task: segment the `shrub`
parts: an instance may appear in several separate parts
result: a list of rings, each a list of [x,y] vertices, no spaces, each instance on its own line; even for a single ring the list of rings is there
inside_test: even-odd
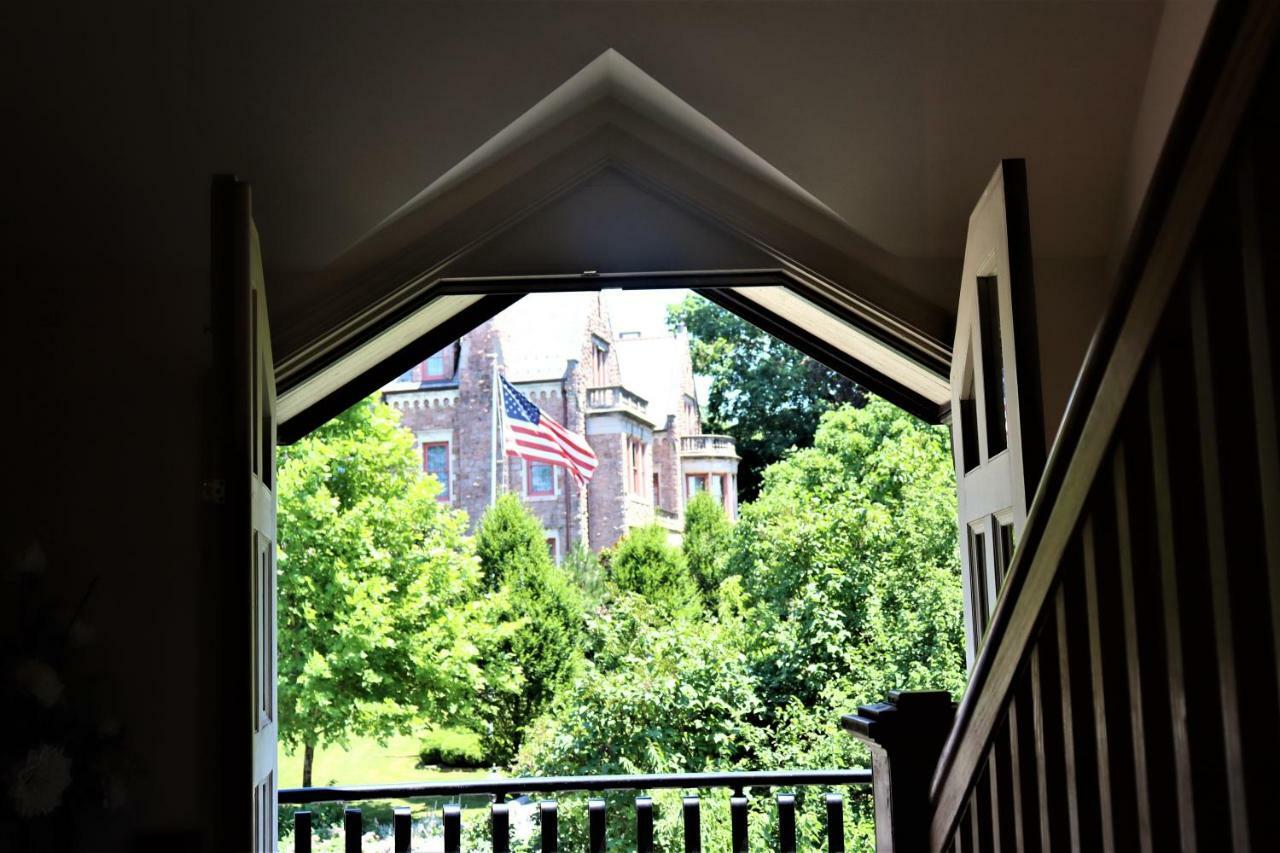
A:
[[[516,495],[508,493],[499,496],[495,502],[483,515],[475,537],[475,551],[479,561],[485,587],[490,590],[498,590],[513,568],[521,569],[534,563],[550,561],[542,525],[526,508]]]
[[[672,618],[671,612],[629,593],[621,593],[588,619],[590,642],[596,650],[572,685],[530,729],[514,772],[533,775],[689,772],[731,768],[742,756],[742,745],[751,742],[752,719],[757,714],[756,682],[742,646],[743,625],[715,620]],[[634,842],[634,819],[628,819],[633,792],[608,794],[611,837],[619,839],[619,850]],[[679,792],[658,793],[661,849],[678,849]],[[585,817],[567,803],[561,817],[562,849],[585,849]],[[712,839],[711,824],[716,818],[704,808],[704,839]],[[709,844],[706,849],[727,849],[727,845]]]
[[[668,533],[657,524],[634,528],[615,548],[611,561],[613,581],[620,590],[634,593],[657,606],[685,610],[698,605],[697,588],[690,578],[683,554],[668,542]]]
[[[477,539],[489,532],[489,541],[483,548],[482,562],[489,561],[486,577],[501,577],[500,587],[489,596],[483,619],[487,624],[475,641],[482,650],[485,675],[478,706],[478,717],[485,725],[484,747],[490,760],[506,765],[520,748],[526,727],[552,702],[558,689],[571,678],[581,657],[583,610],[582,594],[569,574],[550,560],[538,521],[512,496],[504,496],[485,514]],[[531,546],[530,527],[538,531],[535,548]]]
[[[690,574],[708,603],[712,601],[715,592],[724,579],[732,530],[732,526],[719,502],[706,492],[699,492],[686,505],[682,549]]]
[[[599,604],[604,597],[606,592],[605,571],[600,559],[585,545],[579,541],[569,548],[562,563],[563,568],[575,580],[585,599],[587,605],[593,607]]]
[[[423,737],[419,755],[421,764],[450,768],[475,768],[487,766],[487,758],[480,735],[464,729],[446,729],[431,730]]]

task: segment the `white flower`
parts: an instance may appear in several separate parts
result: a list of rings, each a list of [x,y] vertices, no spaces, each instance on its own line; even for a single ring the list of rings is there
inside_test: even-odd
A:
[[[32,696],[43,707],[48,708],[53,706],[61,696],[63,691],[63,683],[52,667],[40,660],[33,658],[28,658],[18,662],[13,671],[13,682],[18,688]]]
[[[29,818],[50,814],[60,806],[63,795],[71,781],[71,760],[60,747],[47,744],[40,744],[29,751],[21,763],[15,766],[11,775],[8,790],[18,816]]]

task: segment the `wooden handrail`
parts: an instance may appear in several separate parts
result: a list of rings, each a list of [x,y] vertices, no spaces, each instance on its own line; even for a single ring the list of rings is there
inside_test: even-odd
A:
[[[1092,340],[1049,459],[969,685],[937,765],[932,788],[931,848],[940,850],[948,844],[985,757],[994,730],[1007,707],[1013,678],[1027,659],[1081,513],[1180,274],[1204,210],[1231,149],[1280,27],[1280,5],[1273,2],[1222,2],[1215,12],[1121,268],[1116,298]]]

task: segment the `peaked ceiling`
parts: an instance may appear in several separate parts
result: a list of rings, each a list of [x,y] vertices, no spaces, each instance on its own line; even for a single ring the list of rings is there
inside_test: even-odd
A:
[[[972,0],[832,2],[322,2],[294,0],[254,5],[228,3],[86,4],[72,16],[38,3],[14,9],[11,59],[24,73],[12,114],[21,146],[13,178],[14,239],[29,264],[64,261],[70,240],[90,266],[158,269],[151,292],[177,303],[164,284],[207,264],[207,196],[210,173],[230,170],[252,181],[278,354],[297,355],[333,337],[342,318],[373,312],[402,285],[406,258],[441,268],[503,219],[527,211],[517,200],[550,199],[555,180],[579,193],[567,203],[581,222],[622,179],[712,225],[743,255],[764,246],[933,340],[947,342],[967,216],[998,160],[1013,156],[1028,160],[1034,250],[1040,259],[1099,259],[1112,248],[1165,3]],[[597,156],[590,177],[579,154]],[[468,274],[484,273],[473,253]]]
[[[587,288],[599,285],[599,276],[645,273],[660,277],[680,273],[715,299],[823,356],[825,360],[931,420],[945,414],[947,314],[934,304],[918,270],[861,238],[831,209],[616,52],[609,49],[433,182],[330,265],[307,294],[305,321],[285,323],[300,335],[283,340],[280,377],[282,421],[313,421],[405,368],[399,361],[416,357],[423,337],[434,340],[443,326],[455,335],[463,312],[473,319],[487,310],[476,302],[496,279],[503,279],[503,293],[533,292],[580,273]],[[717,292],[709,281],[720,271],[770,271],[765,281]],[[489,310],[500,310],[507,303],[489,300]]]

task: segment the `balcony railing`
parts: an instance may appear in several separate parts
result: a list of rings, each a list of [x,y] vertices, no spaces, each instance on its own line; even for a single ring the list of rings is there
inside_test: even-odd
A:
[[[587,389],[587,411],[629,410],[643,416],[647,415],[648,401],[621,386],[606,386]]]
[[[691,455],[715,455],[736,456],[736,448],[735,441],[732,437],[723,435],[693,435],[680,437],[680,453]]]
[[[462,810],[458,799],[468,794],[491,797],[489,821],[492,851],[506,853],[511,847],[510,807],[506,799],[522,795],[578,792],[635,791],[634,811],[637,853],[652,853],[654,846],[654,801],[643,793],[661,789],[680,789],[692,792],[682,798],[683,850],[702,851],[700,800],[697,791],[727,788],[733,793],[729,800],[732,853],[746,853],[748,846],[749,789],[774,788],[779,849],[785,853],[796,852],[796,788],[808,786],[838,787],[871,785],[871,770],[833,770],[502,778],[467,781],[379,786],[345,786],[280,789],[279,803],[300,805],[430,797],[454,799],[442,808],[443,853],[462,853]],[[844,798],[838,791],[825,794],[827,851],[834,853],[844,852]],[[556,853],[560,844],[558,802],[549,798],[538,803],[539,830],[542,853]],[[588,849],[593,853],[606,851],[606,800],[594,797],[588,801],[587,822]],[[343,834],[347,853],[360,852],[364,829],[361,808],[348,806],[344,812]],[[408,807],[399,807],[393,815],[393,850],[399,853],[411,851],[412,821]],[[294,813],[294,853],[311,853],[311,811],[301,810]]]

